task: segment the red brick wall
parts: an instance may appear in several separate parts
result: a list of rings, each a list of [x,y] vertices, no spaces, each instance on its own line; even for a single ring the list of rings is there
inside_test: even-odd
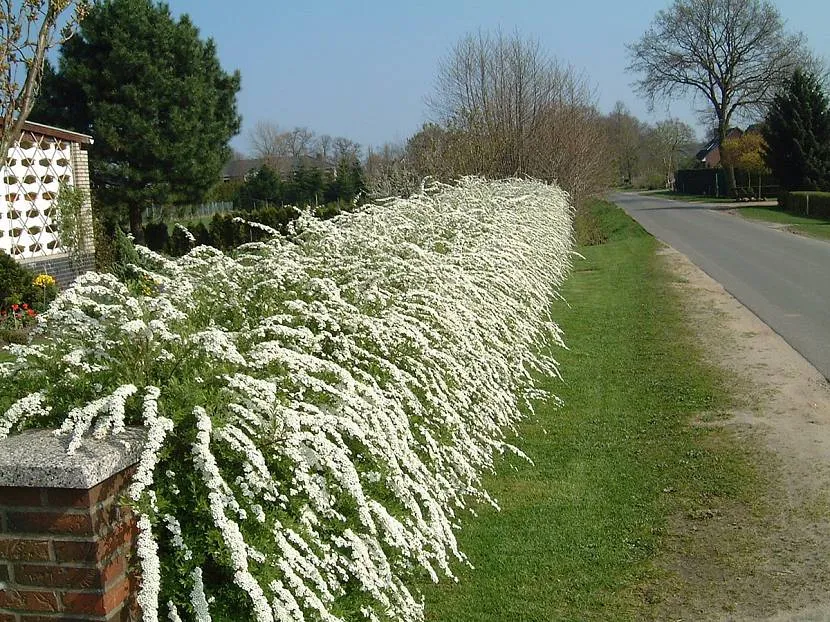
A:
[[[133,470],[129,468],[88,490],[45,488],[0,487],[0,618],[0,622],[36,622],[125,621],[138,619],[130,594],[129,565],[135,538],[135,522],[130,510],[118,501]]]

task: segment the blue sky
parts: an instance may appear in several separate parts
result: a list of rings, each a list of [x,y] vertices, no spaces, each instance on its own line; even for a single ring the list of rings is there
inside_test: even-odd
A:
[[[241,70],[242,88],[238,101],[243,120],[242,133],[232,144],[244,153],[248,147],[246,133],[258,120],[271,121],[283,127],[307,126],[319,133],[346,136],[367,146],[403,141],[429,119],[425,99],[431,93],[438,62],[461,36],[478,29],[512,31],[538,38],[548,52],[585,72],[596,89],[598,106],[608,113],[619,99],[641,118],[651,121],[675,115],[693,124],[702,135],[690,102],[678,102],[651,115],[629,86],[634,77],[626,72],[625,43],[635,41],[645,30],[657,11],[669,5],[669,0],[587,0],[570,2],[545,0],[481,1],[463,0],[355,1],[345,2],[302,0],[287,3],[270,0],[238,0],[231,2],[208,0],[168,0],[174,14],[188,13],[203,36],[215,39],[224,68]],[[794,0],[777,4],[790,30],[804,32],[813,50],[830,62],[830,3],[826,0]]]

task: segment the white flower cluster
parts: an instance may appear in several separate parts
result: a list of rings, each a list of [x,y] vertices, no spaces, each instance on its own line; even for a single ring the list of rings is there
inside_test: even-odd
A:
[[[423,605],[407,586],[416,567],[434,579],[452,576],[452,563],[467,561],[455,542],[460,512],[473,500],[496,504],[481,487],[481,478],[504,452],[522,453],[506,441],[535,399],[555,399],[534,387],[533,374],[559,375],[550,347],[563,344],[548,307],[569,270],[572,246],[570,198],[556,187],[530,180],[487,181],[468,177],[454,186],[434,185],[408,199],[394,199],[322,222],[303,216],[291,228],[291,237],[242,246],[233,257],[203,245],[174,261],[138,246],[142,264],[133,269],[157,283],[151,294],[135,293],[109,275],[87,274],[43,315],[43,336],[37,345],[20,348],[2,373],[16,381],[0,386],[0,435],[63,416],[60,432],[70,434],[70,451],[77,448],[90,428],[99,437],[135,423],[147,426],[147,441],[129,495],[140,508],[141,605],[146,619],[158,619],[160,607],[171,620],[225,618],[232,601],[234,617],[262,621],[343,620],[346,609],[365,620],[422,621]]]
[[[165,437],[174,427],[173,421],[167,418],[158,416],[158,399],[161,393],[159,388],[149,385],[145,390],[143,417],[144,424],[147,428],[147,434],[143,450],[135,473],[128,491],[130,498],[134,501],[139,501],[143,492],[153,484],[153,476],[158,459],[158,455],[163,445]]]
[[[176,223],[175,228],[181,231],[190,244],[195,244],[196,240],[195,237],[189,229],[180,223]]]
[[[6,438],[13,427],[22,424],[28,419],[48,415],[51,408],[44,405],[44,395],[39,392],[34,392],[19,399],[9,407],[0,419],[0,439]]]
[[[160,563],[158,555],[158,546],[153,536],[151,522],[147,515],[141,514],[137,523],[138,533],[136,544],[136,552],[141,562],[141,585],[135,601],[141,608],[143,615],[142,619],[148,622],[158,622],[158,600],[160,589]]]

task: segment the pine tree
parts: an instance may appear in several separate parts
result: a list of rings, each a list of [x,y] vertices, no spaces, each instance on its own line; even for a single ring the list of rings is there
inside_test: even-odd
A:
[[[772,173],[786,190],[830,190],[830,104],[817,78],[809,73],[796,71],[770,106],[763,131],[765,141],[764,158]]]
[[[254,209],[269,204],[279,204],[283,201],[284,185],[279,176],[273,168],[267,165],[263,165],[248,177],[240,190],[240,200],[242,209]]]
[[[91,180],[96,201],[120,219],[128,216],[133,234],[141,234],[141,210],[152,204],[200,201],[218,179],[221,168],[231,155],[228,140],[239,131],[240,119],[236,107],[236,95],[240,87],[239,73],[227,74],[221,69],[213,40],[200,40],[198,30],[186,15],[174,21],[168,6],[148,0],[105,0],[94,5],[82,23],[79,34],[62,45],[58,72],[46,72],[38,107],[32,114],[32,120],[47,122],[91,134],[95,141],[90,153]]]

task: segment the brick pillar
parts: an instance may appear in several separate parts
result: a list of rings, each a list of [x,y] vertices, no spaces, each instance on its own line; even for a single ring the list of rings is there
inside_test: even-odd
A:
[[[132,473],[141,445],[141,432],[129,430],[120,438],[128,443],[91,441],[74,456],[66,456],[62,441],[47,431],[28,432],[0,441],[0,622],[95,621],[125,621],[138,619],[131,594],[130,567],[136,530],[133,515],[120,501]]]

